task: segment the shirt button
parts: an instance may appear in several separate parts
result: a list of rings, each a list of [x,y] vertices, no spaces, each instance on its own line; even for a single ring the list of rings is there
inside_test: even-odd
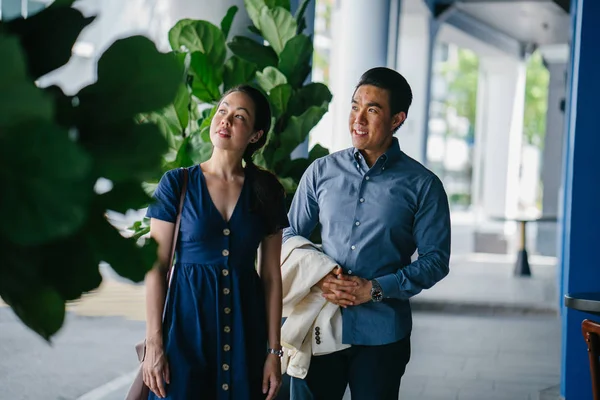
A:
[[[231,348],[230,345],[226,344],[225,346],[224,344],[223,350],[226,352],[230,351]]]
[[[352,270],[348,270],[348,273],[349,275],[352,274]]]
[[[364,204],[365,200],[364,198],[360,198],[359,200],[362,204],[363,202]]]
[[[224,330],[225,333],[229,333],[231,330],[232,329],[228,326],[226,326],[225,325]]]
[[[223,276],[228,276],[229,272],[228,270],[224,269],[222,271]]]
[[[386,170],[385,169],[385,167],[382,167],[382,171]]]
[[[230,233],[231,233],[229,229],[227,229],[227,228],[223,230],[223,234],[226,236],[230,235]]]
[[[360,224],[359,220],[358,222],[357,220],[355,223],[356,226],[359,226]]]
[[[229,365],[227,364],[223,364],[222,368],[224,371],[228,371],[229,369]]]
[[[371,178],[368,176],[366,176],[365,179],[368,180]]]
[[[228,384],[224,384],[223,383],[222,388],[224,391],[228,391],[229,388]]]
[[[355,250],[356,248],[355,244],[354,246],[353,244],[351,247],[352,250]]]
[[[230,292],[231,291],[227,288],[224,288],[223,290],[223,294],[228,295]],[[224,271],[226,271],[225,269]]]
[[[222,255],[224,256],[228,256],[229,255],[229,251],[226,249],[222,251]]]
[[[230,314],[231,310],[230,308],[225,308],[224,310],[225,314]]]

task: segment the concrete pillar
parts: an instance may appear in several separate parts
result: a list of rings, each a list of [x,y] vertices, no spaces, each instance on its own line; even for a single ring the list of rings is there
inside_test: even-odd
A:
[[[359,78],[367,70],[373,67],[388,65],[388,46],[390,11],[390,0],[345,0],[336,2],[332,17],[333,44],[332,48],[331,67],[332,74],[330,87],[334,97],[329,109],[332,113],[332,131],[330,137],[319,137],[318,141],[332,152],[352,146],[348,125],[348,120],[352,95]],[[368,26],[364,26],[366,19],[368,15]]]
[[[517,212],[518,200],[519,167],[522,141],[525,92],[525,65],[523,61],[505,57],[488,56],[480,58],[480,70],[478,88],[478,97],[475,144],[476,148],[475,162],[477,167],[475,172],[476,192],[472,194],[480,213],[486,216],[498,216],[513,215]]]
[[[600,267],[596,250],[598,246],[597,228],[600,224],[600,213],[597,208],[600,203],[600,187],[597,183],[600,168],[598,124],[597,98],[600,91],[600,82],[597,78],[600,53],[596,50],[600,33],[600,2],[593,0],[571,0],[571,13],[573,17],[569,85],[567,105],[567,135],[565,145],[563,214],[561,220],[561,263],[563,278],[561,287],[563,293],[598,292],[600,277]],[[571,309],[562,306],[562,355],[561,394],[567,400],[592,399],[590,371],[587,348],[581,330],[582,320],[586,318],[598,321],[600,317]]]
[[[544,56],[550,75],[548,98],[548,108],[546,120],[546,132],[542,158],[541,180],[543,185],[543,191],[542,214],[546,216],[559,216],[559,197],[562,187],[562,161],[565,127],[564,105],[566,89],[566,79],[567,65],[565,60],[554,60],[548,57]],[[549,256],[556,256],[558,243],[557,232],[557,223],[553,222],[538,223],[537,230],[537,239],[536,248],[538,253]]]
[[[514,233],[514,223],[489,223],[491,217],[514,216],[518,211],[519,172],[521,157],[526,75],[526,67],[524,61],[504,56],[481,56],[478,88],[477,111],[472,197],[476,218],[480,223],[475,239],[475,251],[482,251],[503,253],[509,250],[505,235]]]
[[[401,12],[398,57],[396,69],[406,78],[410,85],[413,93],[413,101],[406,121],[396,134],[399,139],[402,150],[411,157],[422,163],[427,162],[423,158],[426,153],[425,130],[428,104],[427,99],[428,82],[430,75],[428,66],[430,54],[429,49],[430,32],[429,25],[429,12],[423,5],[423,10],[409,13]],[[405,8],[408,2],[403,2]]]

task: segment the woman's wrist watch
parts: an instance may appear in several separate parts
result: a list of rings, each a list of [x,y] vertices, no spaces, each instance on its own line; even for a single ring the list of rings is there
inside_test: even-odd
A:
[[[383,299],[383,292],[381,287],[378,281],[374,279],[370,281],[372,284],[371,293],[370,291],[372,301],[375,302],[381,302]]]
[[[278,349],[268,348],[267,351],[268,354],[272,354],[276,355],[281,358],[282,356],[283,358],[283,349]]]

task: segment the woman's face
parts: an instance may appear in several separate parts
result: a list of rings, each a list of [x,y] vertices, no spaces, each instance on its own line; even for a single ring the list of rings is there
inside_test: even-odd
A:
[[[254,132],[255,112],[255,106],[251,98],[243,92],[238,91],[231,93],[222,99],[214,116],[211,122],[210,131],[210,136],[213,146],[223,150],[244,152],[249,143],[257,142],[263,134],[263,131]]]

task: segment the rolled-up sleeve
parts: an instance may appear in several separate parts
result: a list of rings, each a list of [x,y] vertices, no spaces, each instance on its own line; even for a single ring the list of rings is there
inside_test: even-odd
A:
[[[447,275],[449,271],[449,266],[451,233],[450,214],[447,195],[440,180],[433,175],[424,186],[420,201],[418,210],[415,215],[413,230],[413,235],[419,255],[417,260],[394,273],[376,278],[379,283],[386,298],[407,299],[419,293],[424,289],[428,289]]]
[[[316,193],[315,181],[316,182],[317,161],[315,161],[306,170],[301,179],[293,199],[290,209],[288,213],[289,227],[283,231],[283,242],[294,236],[302,236],[308,239],[319,221],[319,208]]]

